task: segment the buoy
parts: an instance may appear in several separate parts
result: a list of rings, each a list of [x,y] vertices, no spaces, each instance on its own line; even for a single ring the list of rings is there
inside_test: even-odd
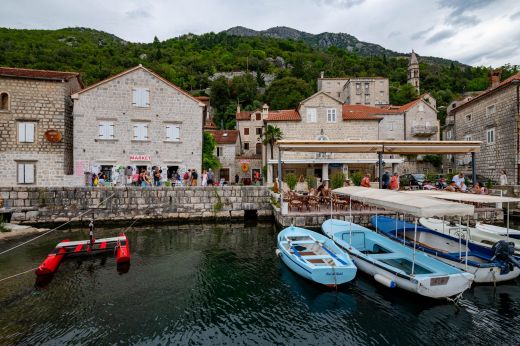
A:
[[[391,288],[395,288],[396,287],[396,283],[392,280],[384,276],[379,274],[375,274],[374,277],[375,280],[381,284],[382,284],[387,287]]]
[[[281,257],[281,253],[282,254],[280,250],[278,249],[276,249],[275,252],[278,257]]]

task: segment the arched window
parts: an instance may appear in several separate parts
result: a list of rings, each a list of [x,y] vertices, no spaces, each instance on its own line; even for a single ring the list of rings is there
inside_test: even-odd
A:
[[[8,110],[9,108],[9,96],[7,93],[3,92],[4,93],[0,93],[0,110]]]

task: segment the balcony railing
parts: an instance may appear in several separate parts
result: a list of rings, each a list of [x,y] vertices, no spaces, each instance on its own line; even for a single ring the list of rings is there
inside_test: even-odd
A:
[[[436,126],[416,125],[411,127],[411,132],[412,136],[419,136],[417,137],[426,136],[430,136],[435,134],[438,132],[438,128]]]

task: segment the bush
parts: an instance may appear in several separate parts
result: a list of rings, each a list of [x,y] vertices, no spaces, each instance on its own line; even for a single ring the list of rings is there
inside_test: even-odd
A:
[[[350,177],[350,178],[355,186],[360,186],[362,180],[364,176],[363,175],[361,172],[354,172]]]
[[[493,186],[493,181],[490,179],[488,179],[485,184],[485,186],[488,190],[493,188],[494,184]]]
[[[410,178],[407,176],[401,176],[400,179],[400,186],[404,187],[405,186],[410,186]]]
[[[285,181],[287,184],[290,190],[294,190],[295,186],[296,187],[298,180],[298,179],[295,174],[291,173],[288,173],[286,176]]]
[[[423,157],[423,161],[431,163],[434,167],[438,168],[441,167],[442,163],[442,157],[439,155],[424,155]]]
[[[316,177],[312,176],[307,176],[306,179],[309,189],[313,188],[317,188],[317,181]]]
[[[427,171],[425,174],[425,179],[430,182],[434,184],[435,182],[436,184],[437,176],[438,176],[435,172]]]
[[[346,178],[344,173],[340,172],[336,172],[332,177],[331,182],[331,187],[332,189],[336,189],[344,186],[345,178]]]

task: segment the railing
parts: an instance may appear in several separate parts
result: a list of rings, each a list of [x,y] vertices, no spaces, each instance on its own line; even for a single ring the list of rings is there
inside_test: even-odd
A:
[[[430,136],[437,133],[438,132],[438,128],[436,126],[416,125],[411,127],[411,132],[412,136]]]

